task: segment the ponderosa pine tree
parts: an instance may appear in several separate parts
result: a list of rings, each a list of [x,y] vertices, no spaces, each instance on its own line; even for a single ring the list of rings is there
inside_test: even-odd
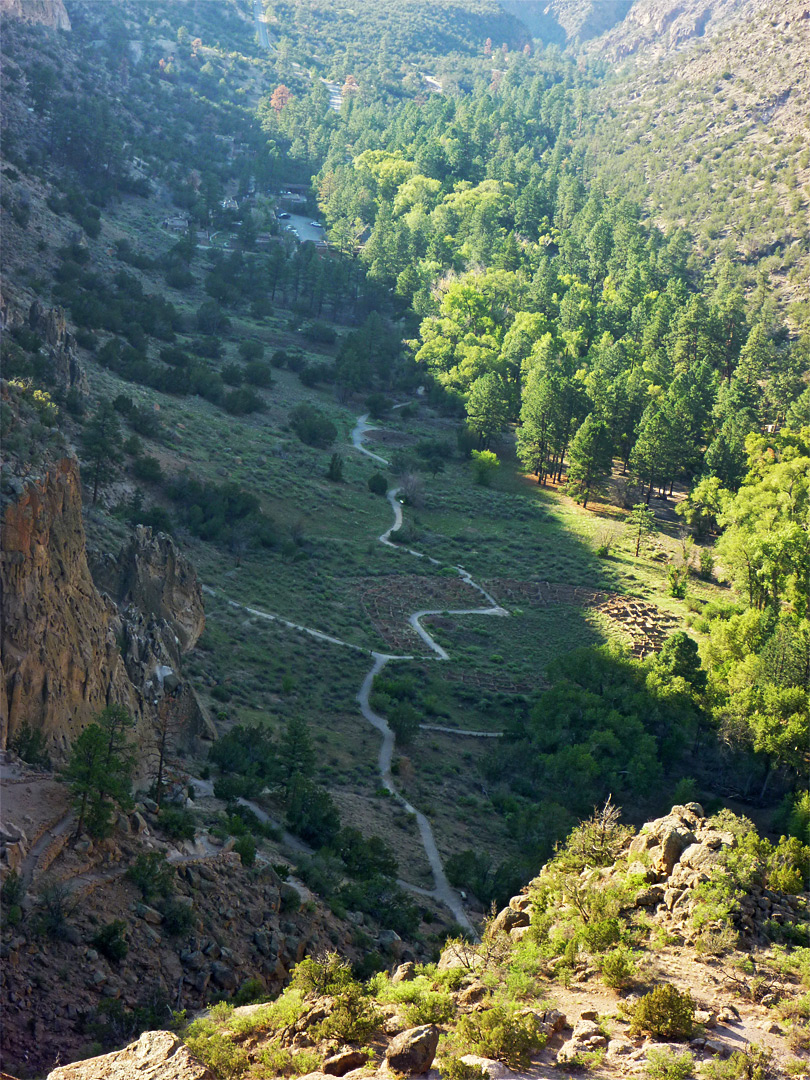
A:
[[[593,485],[602,477],[609,473],[612,465],[612,447],[609,427],[605,421],[589,414],[577,431],[571,444],[569,455],[568,490],[573,497],[586,508]]]

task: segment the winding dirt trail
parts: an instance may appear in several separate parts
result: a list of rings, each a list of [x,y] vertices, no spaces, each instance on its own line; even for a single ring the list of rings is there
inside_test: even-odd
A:
[[[459,894],[448,882],[430,823],[424,814],[415,808],[396,787],[391,772],[395,738],[386,720],[370,707],[370,697],[375,677],[391,662],[415,659],[410,655],[389,654],[367,649],[315,629],[298,624],[275,614],[251,607],[228,598],[224,598],[227,604],[260,618],[275,622],[324,641],[370,655],[373,662],[361,685],[356,698],[362,715],[382,736],[378,757],[378,768],[382,785],[415,820],[434,879],[434,889],[423,889],[402,881],[402,886],[417,894],[435,899],[450,910],[457,923],[471,934],[475,933]],[[462,566],[455,566],[460,579],[480,594],[486,605],[474,608],[450,609],[420,609],[409,616],[409,623],[438,660],[445,662],[451,660],[448,653],[420,623],[423,618],[436,615],[487,615],[503,617],[509,614]],[[402,505],[398,499],[399,489],[394,487],[386,495],[394,517],[393,524],[378,537],[379,543],[437,566],[439,561],[424,553],[395,542],[391,538],[403,525]],[[367,413],[360,416],[351,434],[351,441],[354,448],[377,463],[387,466],[389,460],[363,446],[365,435],[376,428],[369,424]],[[498,738],[502,733],[459,729],[423,723],[420,728],[465,737]],[[267,817],[254,802],[239,800],[261,816]],[[303,850],[307,847],[288,834],[284,838]],[[202,790],[212,787],[195,777],[192,782]],[[207,595],[217,596],[218,592],[209,586],[202,586]]]
[[[434,890],[425,892],[449,907],[459,925],[473,931],[458,893],[452,888],[447,880],[429,821],[424,815],[413,807],[397,789],[390,774],[394,745],[394,736],[386,720],[371,709],[369,701],[374,679],[390,661],[401,658],[375,652],[373,665],[363,682],[357,698],[362,714],[383,736],[378,758],[378,767],[383,785],[416,820],[422,841],[434,878]],[[460,566],[455,566],[456,571],[461,579],[478,592],[487,603],[485,607],[457,609],[422,609],[410,614],[408,622],[439,660],[448,662],[451,657],[421,624],[421,619],[433,615],[482,615],[507,616],[508,612]],[[403,525],[402,505],[397,496],[400,489],[394,488],[386,494],[394,516],[394,522],[379,538],[379,543],[440,566],[439,561],[423,553],[396,543],[391,538]],[[363,444],[364,436],[373,428],[368,423],[368,413],[359,417],[351,436],[354,447],[377,462],[388,465],[387,460],[367,449]],[[498,733],[463,731],[431,725],[420,725],[423,729],[444,731],[462,735],[482,737],[498,737]]]

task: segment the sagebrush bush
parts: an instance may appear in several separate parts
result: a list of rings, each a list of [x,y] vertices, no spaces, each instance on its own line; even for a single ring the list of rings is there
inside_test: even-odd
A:
[[[769,1073],[772,1054],[770,1049],[752,1043],[744,1050],[736,1051],[725,1061],[714,1058],[703,1063],[700,1072],[702,1080],[764,1080]]]
[[[330,1016],[315,1027],[314,1032],[319,1039],[334,1039],[348,1043],[365,1043],[382,1024],[384,1017],[374,1002],[365,992],[359,983],[353,982],[340,991],[332,994],[333,1001]]]
[[[259,1055],[259,1062],[267,1071],[265,1075],[275,1077],[282,1076],[286,1077],[303,1075],[320,1071],[323,1060],[322,1055],[315,1050],[292,1049],[281,1046],[279,1040],[273,1040],[263,1046]]]
[[[403,1011],[406,1020],[409,1026],[418,1026],[428,1024],[438,1024],[447,1022],[453,1017],[455,1009],[452,995],[438,991],[426,991],[421,997],[404,1006]]]
[[[604,955],[601,961],[600,969],[602,980],[610,989],[623,989],[633,984],[636,974],[636,966],[631,951],[623,947],[619,947]]]
[[[457,1028],[457,1037],[460,1043],[473,1053],[500,1061],[512,1069],[523,1069],[529,1066],[532,1054],[544,1046],[546,1038],[534,1013],[518,1013],[499,1003],[489,1009],[460,1016]]]
[[[115,920],[103,926],[91,940],[91,944],[110,962],[118,963],[128,955],[128,944],[125,937],[126,925],[122,920]]]
[[[144,900],[148,902],[158,896],[166,897],[171,894],[176,871],[168,862],[164,854],[156,852],[147,852],[139,854],[135,861],[126,872],[126,876],[139,889]]]
[[[371,475],[368,480],[368,487],[371,492],[376,495],[385,496],[388,489],[388,484],[387,479],[380,473],[378,472]]]
[[[693,1075],[695,1064],[694,1056],[688,1050],[680,1053],[668,1049],[660,1048],[653,1048],[648,1051],[644,1072],[645,1076],[653,1080],[686,1080]]]
[[[445,1055],[438,1062],[439,1071],[444,1080],[488,1080],[489,1074],[487,1070],[481,1066],[464,1062],[461,1057],[454,1055]]]
[[[663,983],[639,999],[631,1013],[631,1035],[647,1033],[666,1039],[686,1039],[691,1036],[694,1025],[695,1001],[688,992],[680,992],[673,984]]]
[[[191,812],[180,808],[168,807],[161,809],[158,822],[162,830],[173,840],[193,840],[195,832],[195,818]]]
[[[243,1074],[249,1066],[249,1059],[246,1051],[242,1046],[235,1044],[231,1035],[221,1030],[210,1017],[194,1021],[183,1033],[183,1038],[191,1053],[223,1080],[233,1080]]]

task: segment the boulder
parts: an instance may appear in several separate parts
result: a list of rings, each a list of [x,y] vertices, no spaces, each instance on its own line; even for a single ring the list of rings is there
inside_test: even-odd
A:
[[[175,1034],[164,1031],[144,1032],[137,1041],[118,1051],[101,1056],[58,1067],[48,1074],[47,1080],[215,1080],[214,1074],[194,1057]]]
[[[553,1033],[558,1033],[568,1026],[568,1022],[565,1014],[558,1010],[554,1009],[550,1009],[545,1011],[543,1015],[543,1022],[548,1025]]]
[[[508,906],[518,911],[530,911],[532,903],[532,898],[529,894],[521,893],[511,898]]]
[[[378,940],[379,946],[384,950],[396,956],[400,955],[404,946],[401,938],[394,930],[383,930],[379,935]]]
[[[136,911],[139,916],[152,925],[160,925],[163,920],[163,915],[157,910],[145,904],[138,904]]]
[[[225,964],[219,961],[214,961],[211,966],[211,974],[212,978],[217,985],[224,990],[231,992],[236,990],[238,982],[237,977],[232,968]]]
[[[680,855],[680,864],[694,870],[708,871],[720,863],[723,857],[722,845],[713,846],[706,842],[690,844]]]
[[[664,900],[665,891],[662,885],[652,885],[641,890],[635,897],[634,904],[635,908],[650,907],[655,907]]]
[[[388,1067],[395,1072],[410,1076],[428,1073],[434,1059],[439,1039],[439,1030],[433,1025],[423,1025],[403,1032],[394,1038],[387,1048],[385,1056]]]
[[[347,1073],[366,1064],[368,1056],[365,1052],[349,1048],[345,1048],[325,1059],[323,1066],[323,1072],[328,1075],[342,1077]]]
[[[520,910],[510,907],[506,907],[498,913],[489,928],[489,933],[492,935],[502,932],[510,932],[513,928],[528,926],[530,923],[530,916],[528,911]]]
[[[458,1002],[462,1005],[470,1005],[475,1004],[481,1001],[487,993],[487,987],[481,982],[477,980],[463,989],[458,995]]]
[[[717,1040],[706,1039],[703,1044],[703,1048],[705,1052],[710,1053],[714,1055],[723,1057],[728,1056],[729,1050],[725,1045]]]
[[[398,966],[391,978],[392,984],[396,984],[414,980],[416,976],[415,973],[415,966],[413,962],[409,961]]]
[[[509,1080],[517,1075],[501,1062],[495,1060],[470,1054],[462,1056],[461,1061],[470,1066],[478,1067],[486,1072],[491,1080]]]
[[[463,943],[454,943],[447,947],[442,953],[437,965],[437,970],[442,971],[457,968],[465,968],[469,970],[482,966],[483,960],[475,951],[472,946],[468,946]]]

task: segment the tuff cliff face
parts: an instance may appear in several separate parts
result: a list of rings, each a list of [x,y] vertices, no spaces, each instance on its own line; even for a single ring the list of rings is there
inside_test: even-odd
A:
[[[7,505],[3,514],[0,547],[3,629],[0,651],[3,691],[0,700],[0,747],[5,747],[24,722],[44,732],[53,751],[59,756],[93,715],[113,701],[139,712],[137,695],[127,675],[116,634],[118,623],[116,607],[97,592],[87,564],[78,467],[74,459],[66,458],[51,465],[39,479],[28,480],[18,498]]]
[[[0,18],[15,18],[27,23],[40,25],[66,31],[72,30],[69,17],[62,0],[0,0]]]
[[[58,384],[67,389],[75,389],[85,395],[88,391],[86,375],[76,356],[76,343],[73,334],[68,330],[65,311],[61,307],[46,310],[38,300],[34,300],[29,310],[27,319],[29,328],[42,337],[52,365],[54,376]]]
[[[755,17],[758,12],[771,10],[771,2],[764,0],[636,0],[624,19],[593,44],[594,49],[614,60],[643,51],[648,51],[652,55],[661,55],[693,39],[719,32],[729,21],[743,17]]]
[[[86,374],[77,356],[75,336],[68,328],[65,310],[61,307],[45,308],[37,298],[29,306],[0,295],[0,329],[13,330],[25,327],[38,335],[42,342],[40,352],[47,356],[50,363],[52,379],[57,385],[65,390],[74,390],[83,396],[89,392]]]
[[[138,720],[145,738],[157,704],[167,696],[180,724],[194,736],[210,728],[195,696],[179,674],[181,654],[193,648],[204,627],[203,597],[193,568],[177,552],[171,539],[140,526],[117,558],[99,557],[98,589],[88,564],[83,523],[80,481],[76,459],[66,458],[50,466],[42,476],[18,484],[22,492],[3,511],[0,572],[3,630],[0,651],[0,749],[6,747],[24,723],[44,733],[55,758],[63,757],[77,733],[108,703],[124,704]]]
[[[93,577],[100,589],[107,592],[121,610],[133,607],[166,621],[171,628],[181,652],[187,652],[193,648],[203,631],[205,620],[200,588],[193,567],[179,555],[171,538],[165,534],[154,535],[149,527],[137,526],[131,540],[124,546],[116,559],[103,555],[92,564]]]

